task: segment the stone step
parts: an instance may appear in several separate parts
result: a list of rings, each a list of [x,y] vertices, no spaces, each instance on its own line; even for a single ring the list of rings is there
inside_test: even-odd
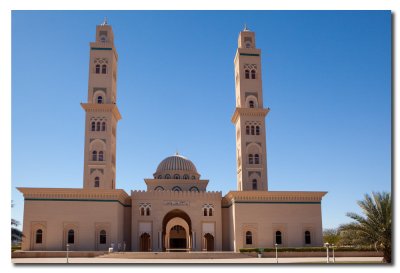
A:
[[[229,259],[244,258],[248,258],[253,255],[251,255],[244,253],[231,252],[227,251],[228,252],[114,252],[99,256],[102,258],[111,258],[132,259]]]

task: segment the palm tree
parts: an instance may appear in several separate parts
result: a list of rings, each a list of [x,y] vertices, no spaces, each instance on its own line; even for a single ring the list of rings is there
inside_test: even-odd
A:
[[[383,252],[383,258],[385,263],[391,263],[391,239],[392,231],[391,227],[392,221],[392,211],[391,194],[386,192],[378,193],[373,192],[372,197],[365,193],[364,200],[362,200],[357,202],[363,212],[364,216],[354,213],[347,213],[348,217],[352,218],[355,222],[342,226],[341,229],[345,231],[351,231],[358,235],[360,240],[361,241],[369,243]]]

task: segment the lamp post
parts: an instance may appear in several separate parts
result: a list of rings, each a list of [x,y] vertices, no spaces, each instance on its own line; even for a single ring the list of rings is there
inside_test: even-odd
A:
[[[335,254],[334,249],[335,245],[333,244],[331,245],[332,247],[333,259],[333,263],[335,263]]]
[[[275,243],[276,257],[276,263],[278,263],[278,254],[277,249],[278,245],[279,244]]]
[[[69,263],[69,246],[70,246],[67,242],[66,247],[66,251],[67,259],[67,263]]]
[[[327,263],[329,263],[329,243],[325,243],[325,245],[327,252]]]

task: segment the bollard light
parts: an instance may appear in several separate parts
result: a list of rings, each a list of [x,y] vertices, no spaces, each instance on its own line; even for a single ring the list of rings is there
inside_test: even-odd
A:
[[[327,263],[329,263],[329,243],[325,243],[325,245],[327,252]]]
[[[66,247],[67,253],[66,252],[67,258],[67,263],[69,263],[69,246],[71,245],[67,244],[66,243]]]
[[[278,263],[278,253],[277,249],[278,245],[279,244],[275,243],[276,257],[276,263]]]

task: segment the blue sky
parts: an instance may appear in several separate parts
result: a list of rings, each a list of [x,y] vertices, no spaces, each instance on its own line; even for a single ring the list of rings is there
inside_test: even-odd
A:
[[[236,188],[235,130],[230,120],[235,108],[233,59],[236,51],[238,34],[245,22],[256,34],[256,45],[262,52],[264,106],[271,108],[266,122],[269,189],[275,191],[328,191],[322,202],[323,228],[331,228],[350,221],[345,215],[349,211],[360,212],[355,202],[371,191],[391,191],[391,13],[387,11],[95,11],[13,11],[12,16],[12,195],[15,205],[11,215],[22,222],[23,198],[14,187],[83,187],[84,112],[78,103],[87,101],[89,43],[95,39],[95,27],[106,15],[113,28],[119,56],[117,102],[123,118],[117,126],[117,187],[125,190],[129,193],[131,189],[145,189],[144,179],[152,176],[161,160],[177,151],[191,159],[204,179],[210,179],[208,190],[227,192]]]

